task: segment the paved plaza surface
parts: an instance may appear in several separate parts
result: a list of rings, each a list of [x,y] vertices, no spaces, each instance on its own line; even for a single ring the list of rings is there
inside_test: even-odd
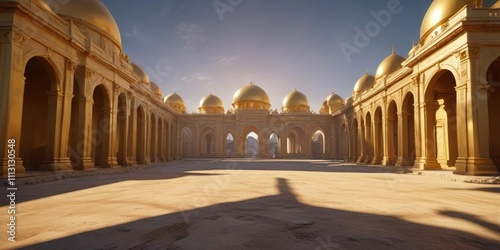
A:
[[[0,249],[268,249],[500,249],[500,185],[475,184],[446,180],[437,174],[397,174],[389,168],[347,165],[328,161],[237,159],[229,160],[211,159],[178,161],[121,174],[92,176],[57,180],[33,185],[21,185],[16,193],[17,209],[16,243],[7,242],[7,234],[4,235]],[[7,214],[5,199],[0,210]]]

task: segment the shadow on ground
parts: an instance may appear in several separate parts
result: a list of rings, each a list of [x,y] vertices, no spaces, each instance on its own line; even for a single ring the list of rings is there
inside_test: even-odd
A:
[[[320,160],[313,161],[301,160],[273,160],[251,159],[207,159],[203,160],[197,159],[195,160],[185,160],[172,162],[141,170],[137,170],[127,173],[104,175],[86,176],[43,183],[34,185],[38,188],[36,193],[22,192],[24,188],[31,189],[33,185],[24,185],[20,187],[16,200],[19,203],[52,196],[96,187],[125,181],[148,180],[163,180],[179,178],[189,176],[195,176],[218,175],[207,173],[196,173],[196,171],[225,170],[250,170],[273,171],[299,171],[314,172],[337,173],[386,173],[391,172],[391,168],[384,167],[343,165],[339,162]],[[4,206],[8,204],[6,199],[0,200],[0,206]],[[271,163],[282,163],[280,164],[269,164]],[[62,173],[54,173],[57,175]]]
[[[498,249],[500,242],[469,233],[445,228],[414,223],[392,216],[370,214],[311,206],[298,201],[291,184],[285,179],[277,179],[276,187],[279,191],[278,195],[270,196],[230,203],[220,204],[187,211],[150,218],[82,233],[63,238],[28,246],[21,249],[274,249],[401,249]],[[498,230],[498,226],[490,223],[486,225],[473,216],[444,210],[443,215],[475,221],[492,230]],[[335,200],[334,193],[330,199]]]

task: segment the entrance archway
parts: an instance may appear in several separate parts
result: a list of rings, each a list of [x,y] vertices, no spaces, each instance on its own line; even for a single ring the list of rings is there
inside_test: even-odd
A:
[[[279,157],[280,149],[280,139],[277,133],[273,132],[270,136],[269,141],[270,156],[271,158],[275,158]]]
[[[205,128],[201,134],[200,139],[200,152],[202,156],[208,156],[210,157],[215,156],[216,152],[216,139],[215,132],[216,131],[211,128]]]
[[[427,124],[426,125],[426,132],[427,149],[426,154],[428,159],[435,158],[441,167],[454,167],[458,155],[457,134],[456,93],[455,89],[456,85],[456,81],[453,75],[450,71],[444,70],[439,72],[432,78],[426,91],[425,98],[426,105],[428,105],[426,115]]]
[[[311,148],[313,157],[317,159],[322,159],[325,153],[325,146],[324,148],[325,142],[325,136],[323,131],[319,130],[317,130],[313,135],[311,139],[312,143],[312,147]]]
[[[241,138],[243,138],[242,145],[242,152],[247,155],[245,156],[250,156],[254,157],[259,155],[259,138],[260,130],[256,127],[252,125],[249,125],[243,129]]]
[[[304,141],[305,135],[303,130],[299,127],[295,127],[291,129],[287,138],[287,153],[291,155],[296,155],[303,154],[304,146]]]
[[[49,110],[56,111],[55,106],[49,106],[49,100],[48,93],[53,89],[56,84],[56,80],[54,70],[46,60],[42,58],[34,57],[27,62],[25,69],[25,83],[23,99],[22,121],[21,126],[20,157],[22,158],[24,166],[27,170],[38,170],[45,158],[48,145],[48,137],[47,133],[50,126],[54,124],[55,120],[49,120]]]
[[[234,138],[232,134],[233,133],[227,133],[227,134],[225,138],[225,153],[226,157],[230,157],[233,156],[234,152]]]
[[[404,140],[403,155],[408,161],[410,165],[414,164],[416,157],[416,151],[415,128],[415,116],[414,97],[412,93],[408,93],[404,99],[402,108],[403,112],[403,126]]]
[[[380,164],[383,158],[384,154],[384,148],[383,127],[383,123],[382,118],[383,120],[382,108],[378,107],[375,112],[374,117],[374,129],[375,133],[374,140],[374,154],[375,156],[372,162],[372,164]]]
[[[487,72],[487,78],[489,87],[488,92],[488,107],[489,129],[489,139],[490,143],[489,147],[490,151],[490,156],[499,171],[500,171],[500,105],[500,58],[496,58],[498,59],[492,63]]]
[[[92,112],[92,132],[91,136],[92,138],[91,145],[92,149],[91,154],[92,158],[94,161],[95,166],[105,167],[109,165],[108,159],[109,155],[110,111],[110,106],[109,97],[105,88],[103,85],[99,85],[94,89],[93,96],[93,100],[94,102]]]

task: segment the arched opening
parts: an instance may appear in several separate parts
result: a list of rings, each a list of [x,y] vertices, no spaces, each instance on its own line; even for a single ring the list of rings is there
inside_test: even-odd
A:
[[[136,153],[137,163],[140,164],[145,164],[145,147],[144,149],[145,143],[145,114],[144,109],[140,105],[137,109],[137,134]]]
[[[118,147],[117,158],[118,164],[124,166],[126,165],[126,155],[127,157],[126,150],[127,150],[126,139],[127,135],[126,126],[128,118],[127,115],[127,106],[126,95],[122,93],[118,98],[118,102],[117,125],[117,143]]]
[[[372,162],[372,164],[380,164],[383,158],[384,154],[384,148],[383,127],[382,118],[383,116],[381,107],[378,107],[375,112],[374,119],[374,129],[375,133],[374,142],[375,149],[374,152],[374,156],[375,156]]]
[[[259,154],[259,136],[258,136],[260,132],[258,128],[252,125],[246,127],[245,128],[242,132],[242,137],[240,137],[245,139],[242,143],[242,152],[248,156],[258,156]]]
[[[319,130],[317,130],[313,135],[311,139],[312,141],[312,145],[311,150],[312,148],[312,154],[314,158],[318,159],[322,159],[325,153],[325,147],[324,149],[325,141],[325,136],[323,131]]]
[[[489,138],[490,144],[489,146],[490,156],[499,171],[500,171],[500,105],[500,58],[496,58],[498,59],[492,63],[487,72],[487,78],[489,87],[488,92],[488,108],[489,130]]]
[[[186,127],[181,130],[181,142],[182,144],[181,149],[182,147],[181,155],[186,158],[187,157],[191,157],[193,152],[192,151],[193,147],[192,146],[193,138],[193,134],[191,129],[187,127]]]
[[[367,113],[365,121],[365,127],[364,125],[365,131],[364,150],[365,162],[367,163],[371,163],[374,158],[374,149],[375,143],[373,139],[372,132],[372,121],[371,114]]]
[[[211,128],[205,128],[201,134],[200,139],[200,152],[202,156],[207,156],[211,157],[215,156],[216,152],[216,140],[215,131]]]
[[[364,119],[362,116],[360,122],[361,128],[358,129],[358,135],[359,137],[357,138],[358,142],[358,150],[359,158],[355,161],[358,163],[363,163],[369,159],[366,156],[366,142],[365,144],[366,139],[365,138],[366,130]]]
[[[246,140],[246,155],[249,156],[253,157],[258,156],[259,148],[259,141],[258,136],[255,132],[251,132],[247,135]]]
[[[56,80],[54,72],[49,63],[42,58],[35,57],[29,60],[25,68],[25,83],[23,99],[20,151],[20,156],[23,160],[24,166],[27,170],[38,170],[40,167],[45,157],[48,144],[47,132],[49,127],[55,121],[49,121],[49,110],[55,110],[55,107],[49,107],[49,98],[48,93],[52,90]]]
[[[101,84],[94,89],[93,99],[94,103],[92,110],[92,143],[90,144],[92,148],[91,155],[94,162],[95,166],[105,167],[108,166],[109,148],[109,139],[110,117],[109,99],[105,88]]]
[[[293,127],[290,131],[287,138],[287,153],[290,155],[294,155],[298,156],[304,154],[304,149],[305,141],[304,143],[305,138],[305,134],[302,128],[297,127]]]
[[[269,141],[270,157],[273,158],[277,158],[279,157],[280,147],[280,139],[278,135],[274,132],[270,135]]]
[[[357,119],[353,119],[352,130],[353,132],[351,138],[351,148],[350,161],[352,162],[356,162],[358,159],[360,150],[359,149],[359,132],[358,123]]]
[[[408,161],[411,166],[414,164],[416,157],[416,152],[415,129],[415,116],[414,101],[414,97],[412,93],[408,93],[403,102],[403,108],[402,106],[403,114],[403,126],[404,146],[403,151],[404,149],[403,155]]]
[[[430,82],[425,95],[425,100],[427,107],[426,111],[427,129],[426,138],[427,144],[426,146],[427,150],[426,154],[428,159],[435,158],[441,167],[453,167],[458,156],[457,133],[456,100],[456,81],[453,75],[450,71],[444,70],[435,75]]]
[[[157,160],[157,146],[156,148],[158,138],[157,135],[157,120],[155,114],[151,114],[150,123],[150,139],[149,137],[150,143],[150,161],[152,162],[156,162]]]
[[[397,106],[395,101],[391,101],[388,108],[387,121],[387,129],[386,133],[388,146],[387,165],[395,164],[397,160],[399,155],[398,148],[398,121]]]
[[[339,135],[339,139],[338,143],[339,147],[338,146],[339,153],[338,155],[339,159],[343,159],[343,160],[347,161],[348,153],[348,135],[346,127],[346,124],[342,124],[340,127]]]
[[[230,157],[233,156],[234,152],[234,138],[232,134],[230,133],[229,132],[226,136],[225,145],[225,153],[226,157]]]

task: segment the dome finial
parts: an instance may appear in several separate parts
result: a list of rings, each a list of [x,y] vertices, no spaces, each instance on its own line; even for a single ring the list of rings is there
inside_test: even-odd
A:
[[[395,46],[393,44],[392,49],[392,54],[395,54]]]
[[[253,85],[253,81],[250,81],[250,84]]]

